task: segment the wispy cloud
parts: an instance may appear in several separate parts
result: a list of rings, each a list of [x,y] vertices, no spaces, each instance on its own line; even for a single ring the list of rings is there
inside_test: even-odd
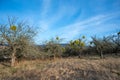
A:
[[[103,23],[110,20],[114,18],[120,17],[120,12],[118,12],[116,13],[107,14],[99,15],[95,16],[80,22],[74,23],[66,26],[62,28],[61,28],[59,32],[63,33],[62,34],[61,37],[69,39],[69,40],[74,38],[82,33],[83,34],[84,33],[85,35],[87,31],[91,32],[89,31],[94,31],[96,32],[92,32],[91,35],[101,32],[103,32],[107,30],[108,26],[108,25],[104,24]],[[114,29],[112,28],[116,26],[112,25],[111,27],[113,27],[108,29],[109,30]],[[109,26],[110,28],[110,26],[111,24],[109,24]],[[107,27],[107,28],[105,28],[105,26]],[[100,26],[101,25],[103,26]]]
[[[52,30],[48,28],[50,25],[47,25],[47,30],[44,32],[43,30],[43,33],[40,33],[39,36],[43,38],[39,41],[43,41],[56,36],[57,35],[61,37],[59,38],[63,38],[65,39],[64,42],[68,42],[67,41],[80,37],[78,36],[81,35],[92,36],[90,35],[94,36],[96,34],[100,34],[111,31],[114,29],[117,30],[114,28],[118,28],[120,29],[117,25],[110,23],[108,22],[107,24],[107,21],[112,20],[112,19],[120,17],[120,12],[116,12],[118,13],[104,14],[102,16],[102,14],[95,16],[92,17],[82,21],[75,23],[65,26],[63,26],[60,28],[53,30]],[[45,28],[46,25],[44,25],[46,23],[43,23],[44,28],[45,30],[46,26]],[[51,21],[50,23],[52,23]]]
[[[40,17],[41,15],[41,18],[45,18],[43,17],[47,16],[47,14],[50,8],[51,4],[51,0],[43,0],[42,5]]]
[[[74,16],[74,14],[78,12],[79,8],[78,6],[78,8],[70,6],[71,5],[62,5],[61,7],[61,4],[58,4],[56,12],[55,10],[53,14],[55,14],[51,16],[50,14],[47,14],[50,9],[51,11],[51,5],[49,4],[53,3],[49,1],[51,0],[48,1],[50,2],[44,3],[44,2],[42,3],[47,5],[44,9],[43,7],[43,12],[40,14],[44,17],[46,16],[46,15],[50,17],[44,18],[43,18],[43,19],[39,21],[40,26],[43,30],[44,31],[49,30],[52,26],[53,28],[54,24],[56,24],[57,22],[57,24],[63,20],[61,19],[65,19],[66,16],[66,19],[69,15],[69,17]]]
[[[49,30],[52,26],[52,25],[62,18],[64,17],[65,10],[63,9],[61,8],[63,7],[60,7],[56,14],[50,18],[49,19],[47,18],[48,19],[43,19],[39,21],[39,24],[43,31]]]

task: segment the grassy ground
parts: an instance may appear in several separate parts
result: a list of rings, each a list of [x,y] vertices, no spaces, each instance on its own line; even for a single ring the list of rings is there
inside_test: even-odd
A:
[[[15,64],[17,65],[13,68],[10,67],[6,65],[0,64],[0,80],[120,80],[120,58],[108,58],[104,59],[94,58],[85,58],[81,59],[77,58],[65,58],[67,59],[62,59],[50,60],[52,61],[48,60],[42,61],[42,60],[24,61],[22,61],[18,63]]]

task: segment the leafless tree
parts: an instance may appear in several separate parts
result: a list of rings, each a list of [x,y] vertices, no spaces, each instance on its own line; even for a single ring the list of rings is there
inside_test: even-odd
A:
[[[26,24],[26,22],[22,21],[18,21],[18,19],[13,17],[11,18],[10,16],[8,19],[8,24],[0,24],[0,42],[3,42],[1,43],[6,44],[10,51],[9,52],[11,56],[11,66],[14,66],[15,64],[16,59],[16,55],[18,51],[21,52],[19,51],[23,52],[27,51],[27,47],[30,46],[33,40],[33,36],[34,37],[36,33],[33,28],[33,27]]]

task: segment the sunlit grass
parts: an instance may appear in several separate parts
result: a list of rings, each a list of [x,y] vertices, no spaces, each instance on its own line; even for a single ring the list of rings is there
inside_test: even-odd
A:
[[[1,79],[4,78],[4,80],[20,79],[21,80],[46,80],[47,79],[51,80],[55,79],[62,80],[76,80],[81,78],[81,80],[85,80],[84,79],[88,80],[92,79],[101,80],[116,80],[120,78],[120,58],[111,58],[101,59],[98,57],[97,57],[94,59],[92,59],[92,57],[88,59],[82,58],[83,59],[75,58],[68,58],[60,59],[56,58],[55,60],[38,60],[22,61],[18,63],[16,63],[16,67],[9,67],[2,65],[0,65],[0,77]]]

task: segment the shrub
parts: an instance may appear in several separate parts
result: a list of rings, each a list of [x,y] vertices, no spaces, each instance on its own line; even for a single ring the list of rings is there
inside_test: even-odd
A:
[[[67,46],[66,46],[64,55],[67,56],[81,56],[81,54],[85,46],[85,39],[84,41],[85,37],[86,36],[82,36],[82,37],[83,38],[72,41],[72,39]]]
[[[56,39],[51,39],[50,41],[46,42],[45,49],[45,51],[49,53],[49,54],[55,58],[56,57],[61,57],[63,50],[63,48],[60,44],[61,39],[59,39],[59,37],[54,38]]]
[[[114,50],[116,46],[111,40],[111,37],[109,36],[101,38],[92,37],[91,46],[92,44],[92,49],[96,48],[95,49],[98,54],[99,52],[100,57],[103,58],[104,56],[104,54],[108,54],[113,53]]]

